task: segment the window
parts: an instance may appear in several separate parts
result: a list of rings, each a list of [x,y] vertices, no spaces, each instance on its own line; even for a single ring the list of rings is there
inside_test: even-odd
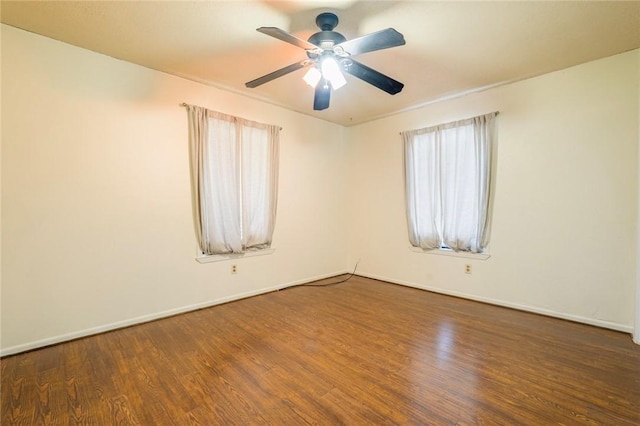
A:
[[[410,243],[414,246],[424,250],[449,249],[459,252],[483,253],[488,245],[491,211],[492,181],[496,113],[427,128],[402,132],[404,145],[405,187],[406,209]]]
[[[275,224],[277,194],[279,127],[254,122],[187,104],[189,124],[189,139],[193,208],[197,240],[202,255],[238,254],[270,248]]]

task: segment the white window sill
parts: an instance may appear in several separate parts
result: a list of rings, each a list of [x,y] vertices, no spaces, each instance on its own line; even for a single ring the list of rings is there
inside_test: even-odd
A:
[[[418,247],[409,246],[409,249],[414,252],[418,253],[434,255],[439,255],[455,257],[483,260],[490,258],[490,254],[486,253],[478,253],[460,252],[456,252],[452,250],[439,249],[429,250],[424,250]]]
[[[267,249],[259,250],[236,254],[212,255],[204,255],[199,253],[195,259],[200,263],[207,263],[225,261],[258,256],[267,255],[272,254],[276,250],[271,248]]]

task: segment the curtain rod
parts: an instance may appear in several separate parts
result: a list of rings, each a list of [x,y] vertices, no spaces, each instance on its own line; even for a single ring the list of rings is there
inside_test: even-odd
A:
[[[448,123],[444,123],[439,125],[432,126],[424,128],[422,129],[427,129],[454,124],[464,121],[471,120],[475,118],[494,114],[496,116],[500,115],[500,111],[493,111],[495,112],[479,115],[479,116],[453,121]],[[406,132],[410,132],[411,130],[407,131],[403,131],[399,132],[399,136]],[[423,130],[421,129],[414,129],[417,130]]]
[[[178,105],[181,107],[187,107],[188,105],[187,103],[183,102]],[[284,129],[280,126],[279,125],[279,130],[283,130]]]

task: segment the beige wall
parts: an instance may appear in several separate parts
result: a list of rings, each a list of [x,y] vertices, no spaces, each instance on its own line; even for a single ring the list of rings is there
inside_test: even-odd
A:
[[[253,100],[94,53],[2,25],[2,333],[3,354],[211,303],[227,300],[346,271],[345,221],[342,212],[345,204],[343,128]],[[275,254],[237,260],[238,275],[230,275],[230,262],[200,264],[195,261],[196,246],[192,223],[187,142],[187,118],[181,102],[191,103],[243,117],[282,126],[278,214],[274,242]]]
[[[536,311],[628,331],[633,328],[636,266],[636,240],[638,117],[638,55],[638,50],[524,81],[434,104],[416,110],[348,129],[350,176],[350,259],[360,259],[360,272],[365,275],[438,291]],[[491,112],[500,111],[498,121],[499,139],[493,227],[489,260],[480,260],[415,253],[409,250],[404,209],[402,151],[399,132]],[[472,264],[473,274],[465,275],[463,266]]]
[[[636,241],[639,51],[628,53],[526,81],[440,103],[356,127],[344,128],[247,98],[103,56],[2,25],[2,226],[1,351],[5,354],[347,271],[360,258],[359,273],[411,285],[529,309],[631,331],[636,259]],[[192,228],[185,111],[177,105],[184,101],[282,127],[279,198],[274,254],[238,260],[239,274],[230,275],[230,262],[200,264],[195,261],[195,241]],[[497,185],[491,259],[482,261],[409,252],[404,214],[400,131],[493,111],[500,110]],[[465,263],[473,264],[473,275],[463,274]]]
[[[638,121],[638,155],[637,160],[638,162],[637,177],[639,184],[637,198],[638,207],[637,208],[636,233],[637,238],[636,251],[637,249],[636,258],[636,286],[635,309],[635,319],[633,337],[635,343],[640,344],[640,225],[639,227],[640,221],[640,118]],[[640,51],[638,51],[637,60],[638,65],[637,68],[638,81],[640,82]],[[640,84],[638,84],[638,103],[640,106]]]

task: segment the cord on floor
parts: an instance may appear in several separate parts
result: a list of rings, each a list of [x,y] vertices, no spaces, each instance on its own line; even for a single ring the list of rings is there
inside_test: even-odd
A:
[[[311,287],[324,287],[331,286],[343,283],[349,280],[355,275],[358,266],[359,260],[355,265],[353,272],[350,273],[348,277],[339,281],[335,282],[331,282],[323,284],[304,283],[286,287],[286,289],[297,287],[304,287],[302,286]]]

